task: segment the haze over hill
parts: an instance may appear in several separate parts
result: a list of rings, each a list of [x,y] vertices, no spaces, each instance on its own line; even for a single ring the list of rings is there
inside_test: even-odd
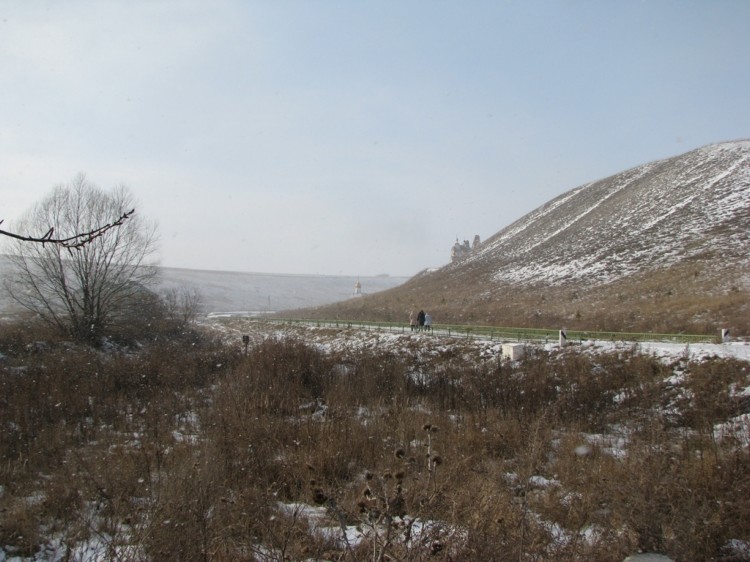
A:
[[[236,312],[268,312],[322,305],[353,298],[356,286],[359,282],[361,295],[368,295],[394,287],[405,282],[408,278],[386,276],[363,277],[324,275],[303,275],[233,272],[162,268],[160,286],[161,290],[188,288],[200,292],[203,311],[209,313]]]
[[[464,321],[505,325],[579,326],[588,329],[682,331],[712,331],[723,323],[747,331],[750,241],[750,140],[714,144],[668,159],[652,162],[570,190],[496,233],[469,255],[438,270],[422,272],[403,286],[356,302],[343,303],[314,312],[324,315],[402,319],[409,308],[428,308],[439,321]]]
[[[509,326],[574,327],[585,329],[710,332],[726,327],[745,333],[750,332],[748,301],[750,285],[750,139],[707,146],[672,158],[651,162],[568,191],[496,233],[463,258],[436,270],[427,270],[411,278],[382,276],[362,278],[341,276],[256,274],[164,268],[160,289],[182,288],[195,289],[202,297],[204,312],[280,312],[297,315],[405,321],[410,309],[428,309],[436,322],[478,323]],[[364,298],[352,298],[356,282],[361,281]],[[0,307],[7,311],[9,303],[0,299]],[[0,260],[0,271],[8,267]]]
[[[201,311],[205,313],[264,313],[304,307],[323,305],[347,299],[353,296],[356,282],[360,284],[362,294],[366,295],[391,288],[405,282],[408,278],[386,276],[362,277],[314,275],[298,275],[198,270],[170,268],[160,268],[158,291],[181,290],[185,289],[197,292],[201,300]],[[20,311],[19,306],[12,302],[0,285],[0,315]],[[0,279],[9,274],[11,265],[7,257],[0,254]]]

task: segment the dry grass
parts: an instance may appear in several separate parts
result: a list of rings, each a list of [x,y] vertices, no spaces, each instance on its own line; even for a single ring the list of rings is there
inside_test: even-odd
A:
[[[522,363],[468,361],[456,353],[414,358],[379,352],[324,354],[298,340],[263,340],[245,355],[208,340],[154,345],[137,352],[104,353],[52,340],[36,345],[23,330],[7,329],[0,336],[0,426],[10,430],[0,432],[0,544],[12,546],[14,554],[31,556],[54,535],[69,549],[85,538],[99,537],[115,560],[208,560],[584,560],[617,561],[641,549],[662,551],[679,560],[720,560],[730,539],[750,540],[750,455],[735,439],[716,440],[713,425],[750,410],[750,405],[729,390],[750,387],[750,368],[743,362],[717,360],[668,366],[635,350],[591,357],[570,349],[563,353],[534,352]],[[334,538],[314,532],[301,504],[325,507]],[[340,525],[384,530],[359,544],[342,545],[335,530]],[[419,536],[414,518],[437,523]],[[676,369],[685,376],[681,386],[665,382]]]
[[[750,293],[744,271],[733,272],[725,268],[711,272],[709,264],[683,263],[670,269],[631,276],[624,280],[609,284],[581,283],[558,286],[500,286],[488,280],[487,273],[477,269],[445,270],[418,276],[401,286],[387,291],[322,307],[284,312],[283,316],[337,319],[394,321],[407,322],[409,310],[425,309],[431,313],[436,323],[469,324],[557,329],[561,327],[579,330],[632,332],[717,334],[723,328],[730,328],[734,334],[750,334]]]

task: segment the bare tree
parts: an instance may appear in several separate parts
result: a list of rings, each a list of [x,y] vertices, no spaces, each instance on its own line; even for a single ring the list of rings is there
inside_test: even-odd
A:
[[[167,319],[180,325],[184,326],[194,321],[200,310],[202,297],[197,290],[185,287],[168,289],[162,296],[162,300],[165,307],[165,314]]]
[[[27,243],[29,237],[15,236],[9,256],[15,267],[12,276],[4,284],[11,297],[22,306],[76,338],[94,340],[117,319],[132,301],[154,282],[157,270],[148,260],[155,250],[157,228],[126,210],[134,207],[130,191],[124,185],[107,192],[92,184],[81,173],[70,184],[57,186],[50,195],[34,207],[22,220],[18,231],[39,232],[55,224],[55,238],[49,232],[34,244]]]

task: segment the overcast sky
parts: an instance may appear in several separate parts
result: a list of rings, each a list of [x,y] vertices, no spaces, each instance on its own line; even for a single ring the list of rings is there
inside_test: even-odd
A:
[[[479,235],[483,240],[549,200],[584,183],[715,142],[750,137],[750,2],[745,0],[543,1],[276,0],[80,1],[0,0],[0,215],[6,227],[60,183],[70,182],[80,171],[100,187],[128,184],[138,201],[138,212],[157,222],[161,233],[160,259],[163,266],[254,272],[408,276],[449,262],[452,243]]]

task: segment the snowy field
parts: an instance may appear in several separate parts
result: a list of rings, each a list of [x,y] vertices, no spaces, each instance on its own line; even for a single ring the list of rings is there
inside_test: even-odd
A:
[[[283,321],[275,322],[257,321],[214,314],[208,316],[204,322],[223,332],[233,341],[241,341],[241,335],[248,333],[257,338],[295,336],[328,351],[351,351],[361,349],[381,349],[396,352],[402,352],[407,349],[414,349],[414,342],[424,353],[451,346],[458,346],[468,352],[476,353],[477,357],[496,358],[502,354],[503,342],[478,338],[452,337],[440,334],[439,329],[434,333],[404,331],[400,332],[381,331],[373,327],[339,329],[293,324]],[[618,348],[630,348],[635,346],[643,352],[661,358],[667,362],[680,359],[699,360],[711,357],[732,358],[750,362],[750,341],[746,338],[735,338],[723,343],[693,343],[689,344],[649,341],[635,343],[627,342],[589,341],[569,345],[569,349],[580,349],[591,353],[612,351]],[[559,347],[558,343],[532,344],[527,345],[543,348],[549,351]]]

